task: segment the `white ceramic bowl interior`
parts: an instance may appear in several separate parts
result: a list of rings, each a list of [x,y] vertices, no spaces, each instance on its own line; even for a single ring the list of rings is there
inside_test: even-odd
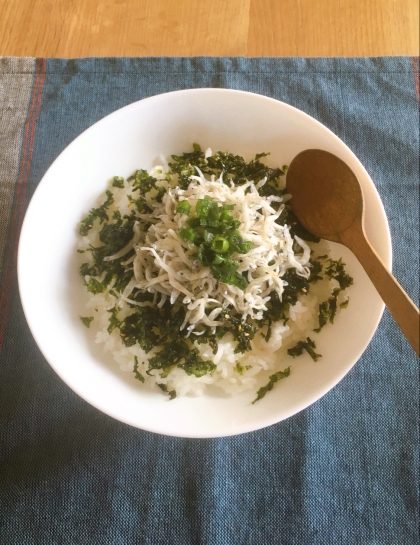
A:
[[[226,150],[250,159],[259,151],[272,152],[267,161],[272,166],[288,164],[298,152],[308,148],[321,148],[336,154],[352,168],[361,182],[366,202],[366,230],[370,240],[388,266],[391,262],[391,246],[388,226],[382,203],[371,179],[357,158],[345,144],[327,128],[306,114],[282,102],[247,92],[219,89],[197,89],[162,94],[129,105],[104,118],[76,138],[53,163],[41,181],[31,201],[23,225],[19,247],[18,264],[19,287],[26,318],[35,339],[45,357],[60,377],[81,397],[108,415],[139,428],[164,434],[187,437],[217,437],[252,431],[283,420],[310,405],[336,385],[361,356],[377,327],[384,307],[372,284],[351,252],[342,246],[333,245],[333,256],[342,256],[354,280],[349,308],[339,315],[334,326],[327,326],[316,339],[317,349],[324,357],[315,364],[306,354],[292,361],[292,373],[287,379],[278,383],[273,391],[255,405],[250,404],[256,393],[251,392],[234,397],[222,396],[215,391],[197,398],[187,396],[170,401],[158,391],[147,390],[130,374],[124,373],[98,348],[78,317],[84,313],[86,294],[78,271],[77,224],[103,193],[107,182],[114,175],[129,176],[135,169],[151,167],[160,162],[159,155],[167,157],[191,149],[192,142],[199,142],[203,148]]]

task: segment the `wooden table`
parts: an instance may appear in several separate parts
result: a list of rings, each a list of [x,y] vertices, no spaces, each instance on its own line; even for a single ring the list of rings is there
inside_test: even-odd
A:
[[[0,0],[0,55],[57,57],[110,56],[200,56],[352,56],[419,55],[419,0]]]

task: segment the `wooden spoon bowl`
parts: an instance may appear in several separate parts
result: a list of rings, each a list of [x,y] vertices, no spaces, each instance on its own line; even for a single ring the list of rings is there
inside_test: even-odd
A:
[[[364,228],[364,201],[363,194],[359,181],[347,164],[333,154],[323,150],[310,149],[302,152],[294,158],[288,169],[286,183],[288,191],[292,196],[290,205],[298,219],[305,228],[316,236],[345,245],[353,252],[367,273],[384,302],[415,351],[419,355],[419,331],[420,319],[419,310],[414,304],[394,277],[388,270],[377,253],[367,239]]]

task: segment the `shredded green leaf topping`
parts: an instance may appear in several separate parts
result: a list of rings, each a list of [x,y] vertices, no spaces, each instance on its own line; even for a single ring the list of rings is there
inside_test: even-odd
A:
[[[145,382],[145,378],[143,376],[138,370],[138,366],[139,364],[137,356],[134,356],[134,375],[136,379],[143,383]]]
[[[90,328],[90,325],[91,323],[94,319],[94,317],[84,317],[80,316],[80,318],[84,325],[88,328]]]
[[[288,377],[290,373],[290,366],[282,371],[279,371],[269,377],[269,382],[258,390],[256,399],[251,403],[254,404],[265,396],[267,392],[273,389],[275,383],[284,378]]]
[[[112,191],[106,191],[107,200],[99,207],[91,209],[87,217],[81,221],[79,231],[82,236],[86,235],[92,227],[95,220],[98,219],[101,225],[105,221],[109,219],[107,212],[107,208],[108,209],[114,201]]]
[[[113,179],[112,187],[123,188],[124,186],[124,179],[123,177],[115,176]]]
[[[259,153],[249,162],[235,154],[219,151],[207,158],[198,144],[194,144],[191,152],[173,156],[163,183],[145,170],[138,170],[126,180],[115,175],[109,184],[116,189],[130,188],[131,194],[127,194],[130,213],[110,212],[115,196],[108,190],[103,204],[90,210],[88,215],[79,224],[79,234],[85,237],[94,226],[99,232],[99,242],[88,248],[76,250],[92,257],[79,268],[87,289],[92,294],[110,293],[116,304],[109,310],[108,333],[119,335],[126,348],[138,344],[147,355],[153,350],[146,367],[134,357],[134,377],[141,382],[146,381],[139,369],[150,375],[156,374],[165,379],[174,368],[183,369],[186,374],[201,377],[215,372],[216,364],[211,360],[202,359],[196,345],[209,344],[213,354],[217,354],[220,340],[228,334],[232,335],[236,353],[244,353],[251,350],[253,337],[260,331],[267,342],[271,339],[273,323],[281,321],[285,324],[289,319],[289,310],[303,296],[309,293],[312,285],[326,276],[339,282],[330,297],[319,305],[319,331],[328,323],[333,323],[338,307],[345,308],[350,299],[337,303],[338,295],[354,282],[346,272],[341,259],[335,261],[324,255],[310,259],[310,277],[305,279],[293,268],[288,269],[282,277],[285,283],[281,300],[276,291],[272,291],[260,321],[246,319],[230,305],[224,307],[218,319],[221,323],[216,329],[203,325],[194,339],[188,338],[180,330],[187,312],[181,303],[170,304],[169,299],[157,308],[153,293],[135,288],[130,294],[129,313],[122,313],[118,303],[133,276],[133,267],[126,264],[134,261],[135,248],[125,254],[123,250],[133,238],[133,230],[137,221],[145,232],[152,226],[142,217],[152,213],[151,202],[161,202],[174,175],[181,190],[188,189],[197,166],[205,176],[219,178],[222,172],[225,185],[241,186],[251,180],[256,184],[261,181],[258,192],[261,197],[282,197],[285,191],[280,181],[288,167],[270,168],[261,161],[268,153]],[[186,217],[184,226],[177,233],[183,245],[195,249],[192,258],[204,267],[208,267],[216,280],[244,290],[248,287],[248,279],[239,271],[241,256],[247,254],[253,247],[252,242],[244,241],[239,231],[240,223],[234,216],[235,207],[231,204],[220,204],[207,195],[192,204],[182,196],[176,206],[176,213]],[[288,225],[292,236],[296,235],[306,241],[319,242],[318,238],[306,231],[286,203],[276,222],[280,225]],[[315,352],[315,344],[309,337],[287,351],[293,358],[307,351],[315,361],[321,356]],[[254,403],[263,398],[276,382],[290,374],[289,367],[271,375],[268,384],[258,390]],[[168,391],[166,384],[157,384],[172,400],[177,396],[174,390]],[[238,360],[234,368],[242,376],[250,366],[243,366]],[[280,206],[279,199],[273,199],[269,205],[277,211]],[[87,328],[94,317],[79,317]]]
[[[316,353],[314,349],[316,348],[315,342],[311,339],[308,336],[306,341],[300,341],[293,347],[287,350],[288,354],[295,358],[297,356],[301,355],[304,349],[308,353],[315,362],[322,356]]]
[[[328,259],[329,265],[325,268],[325,273],[329,278],[337,281],[339,285],[339,288],[334,288],[329,299],[319,304],[319,327],[315,329],[315,332],[320,332],[323,327],[328,323],[334,323],[334,319],[337,311],[337,301],[339,294],[353,284],[353,279],[344,270],[345,265],[340,258],[339,260]],[[340,304],[340,308],[346,308],[348,305],[349,299],[348,300]]]

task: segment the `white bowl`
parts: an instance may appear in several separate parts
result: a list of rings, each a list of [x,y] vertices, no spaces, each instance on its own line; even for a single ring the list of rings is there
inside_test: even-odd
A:
[[[250,158],[260,151],[271,151],[268,163],[273,166],[288,164],[298,152],[308,148],[321,148],[336,154],[350,166],[359,178],[366,200],[366,229],[369,239],[387,265],[391,265],[391,243],[387,221],[380,198],[368,174],[351,150],[327,128],[308,115],[282,102],[252,93],[221,89],[195,89],[162,94],[129,105],[102,119],[75,139],[52,164],[40,183],[30,203],[24,222],[19,245],[18,266],[19,287],[24,311],[33,336],[45,357],[57,373],[78,395],[103,412],[121,421],[142,429],[169,435],[187,437],[217,437],[252,431],[278,422],[308,407],[338,383],[362,355],[377,328],[384,306],[372,284],[351,252],[342,246],[333,245],[333,256],[342,256],[354,281],[348,309],[338,316],[333,326],[326,327],[317,337],[317,349],[324,357],[315,364],[307,355],[294,360],[291,375],[277,384],[273,391],[255,405],[249,404],[256,394],[252,392],[233,397],[210,395],[180,398],[170,401],[158,391],[147,390],[130,374],[124,373],[99,350],[80,321],[86,296],[78,270],[76,248],[78,223],[104,190],[107,182],[113,175],[128,176],[136,169],[153,167],[162,153],[166,157],[189,150],[193,142],[199,142],[204,147],[225,150]]]

